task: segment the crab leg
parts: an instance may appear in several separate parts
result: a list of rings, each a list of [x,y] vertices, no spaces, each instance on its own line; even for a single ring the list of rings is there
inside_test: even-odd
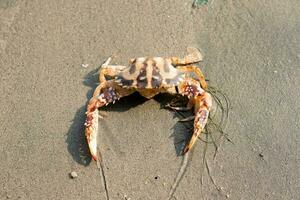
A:
[[[85,133],[90,151],[92,156],[94,160],[97,160],[97,144],[98,124],[98,116],[99,118],[98,108],[102,107],[121,98],[121,97],[129,95],[135,91],[131,90],[126,90],[122,88],[121,88],[112,81],[106,81],[102,83],[96,88],[93,96],[89,102],[87,108],[85,126]]]
[[[194,125],[194,132],[189,142],[186,146],[183,152],[183,154],[187,153],[192,147],[203,130],[206,124],[208,119],[209,113],[212,103],[212,99],[210,94],[206,92],[202,92],[204,93],[198,95],[194,97],[195,103],[194,109],[195,114]]]
[[[187,65],[199,62],[203,60],[203,56],[202,55],[198,49],[193,47],[188,47],[187,49],[188,55],[183,58],[183,59],[175,57],[171,57],[172,65],[176,66],[179,65]]]
[[[116,75],[126,68],[126,66],[118,65],[109,65],[110,61],[111,63],[112,57],[112,56],[108,58],[102,65],[99,71],[99,79],[100,83],[105,82],[106,80],[105,76],[112,76],[112,77]]]
[[[190,66],[180,66],[176,67],[177,69],[182,71],[185,72],[194,72],[200,81],[201,87],[205,90],[207,88],[207,84],[204,76],[202,72],[199,67],[192,65],[188,65]]]
[[[173,66],[176,66],[176,70],[177,69],[183,72],[194,72],[199,79],[200,81],[201,86],[204,90],[207,88],[207,84],[205,80],[205,78],[201,70],[196,66],[190,64],[192,64],[197,63],[203,60],[203,56],[202,55],[198,49],[193,47],[188,47],[187,49],[188,53],[189,54],[182,59],[175,57],[171,57],[171,62]]]
[[[177,111],[189,111],[193,108],[194,104],[194,101],[191,99],[190,99],[187,105],[185,106],[187,107],[182,107],[172,106],[169,104],[165,106],[167,107]]]

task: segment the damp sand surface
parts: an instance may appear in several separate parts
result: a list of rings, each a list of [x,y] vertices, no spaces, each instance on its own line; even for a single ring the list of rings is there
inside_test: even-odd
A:
[[[218,88],[230,98],[230,111],[226,131],[234,144],[224,140],[215,160],[212,159],[213,147],[209,146],[207,157],[212,176],[223,191],[217,191],[204,170],[203,175],[203,185],[200,184],[203,165],[203,142],[198,141],[185,174],[174,195],[178,200],[215,199],[296,199],[300,196],[299,146],[300,106],[300,44],[300,4],[299,0],[247,1],[209,1],[208,5],[193,9],[191,0],[161,1],[123,1],[119,0],[45,1],[0,0],[0,111],[1,138],[0,143],[0,199],[106,199],[106,192],[97,165],[89,156],[84,134],[85,106],[97,84],[96,70],[108,56],[115,55],[113,63],[126,65],[130,57],[151,56],[184,56],[187,46],[200,47],[205,59],[201,66],[209,84]],[[106,119],[100,121],[100,147],[102,154],[107,189],[110,199],[166,199],[180,166],[181,158],[176,155],[173,135],[187,134],[187,130],[179,124],[171,111],[161,108],[162,104],[169,101],[169,97],[161,96],[147,101],[139,96],[133,95],[105,109]],[[76,173],[76,178],[69,178],[72,172]]]

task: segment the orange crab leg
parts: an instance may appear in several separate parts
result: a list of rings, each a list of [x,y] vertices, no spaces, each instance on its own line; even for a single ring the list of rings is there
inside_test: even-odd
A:
[[[98,125],[98,116],[99,118],[98,108],[102,107],[121,98],[121,97],[129,95],[135,91],[131,90],[127,90],[123,89],[118,86],[112,81],[106,81],[102,83],[96,88],[93,96],[89,102],[87,108],[85,126],[85,133],[90,151],[92,156],[94,160],[97,160],[97,145]]]
[[[205,80],[205,78],[202,72],[199,67],[192,65],[188,65],[190,66],[180,66],[176,67],[177,69],[182,71],[185,72],[194,72],[199,79],[200,81],[201,86],[204,90],[207,89],[207,84]]]
[[[175,57],[171,57],[172,65],[176,66],[179,65],[187,65],[199,62],[203,60],[203,56],[202,55],[198,49],[193,47],[188,47],[187,49],[188,55],[186,56],[182,59]]]
[[[119,73],[126,68],[126,66],[118,65],[109,65],[110,61],[111,63],[112,57],[112,56],[108,58],[102,65],[99,71],[99,79],[100,83],[102,83],[106,81],[107,81],[105,77],[106,76],[110,76],[112,77]]]
[[[171,57],[170,59],[173,66],[176,66],[176,70],[177,69],[183,72],[194,72],[199,79],[200,81],[201,86],[204,90],[207,88],[207,84],[205,80],[205,78],[201,70],[196,66],[190,64],[192,64],[197,63],[203,60],[203,56],[202,55],[198,49],[193,47],[188,47],[187,49],[188,53],[189,54],[182,59],[175,57]]]
[[[195,114],[194,125],[194,132],[189,142],[186,146],[183,152],[183,154],[187,153],[192,147],[195,143],[197,139],[200,135],[204,128],[206,124],[208,119],[209,113],[212,103],[212,99],[210,94],[206,92],[203,93],[198,95],[194,98],[195,102],[195,106],[194,110]]]

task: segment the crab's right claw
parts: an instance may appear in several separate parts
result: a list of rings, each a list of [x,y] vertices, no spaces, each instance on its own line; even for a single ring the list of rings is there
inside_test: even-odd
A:
[[[95,160],[97,160],[97,142],[98,124],[98,115],[99,113],[98,108],[103,106],[107,103],[99,98],[93,97],[90,101],[87,108],[85,126],[86,126],[85,131],[85,133],[92,158]]]
[[[98,125],[99,113],[98,108],[108,105],[109,103],[113,103],[118,100],[122,97],[127,96],[133,93],[134,91],[135,90],[126,89],[122,88],[115,83],[113,79],[108,81],[102,82],[95,90],[93,96],[89,102],[87,108],[85,126],[85,133],[90,151],[91,154],[94,160],[97,160],[97,145]]]
[[[207,122],[209,114],[209,111],[211,107],[212,103],[212,99],[210,94],[206,92],[204,92],[204,93],[200,95],[195,97],[195,112],[194,127],[194,131],[192,136],[190,140],[183,150],[183,154],[187,153],[192,147],[195,143],[203,130]]]
[[[86,126],[85,131],[85,133],[92,158],[95,160],[97,160],[97,142],[98,124],[98,108],[102,105],[96,98],[92,98],[89,103],[88,106],[88,108],[86,114],[86,120],[84,125]]]
[[[99,116],[98,109],[99,108],[117,100],[121,97],[120,96],[113,87],[105,84],[108,82],[101,84],[95,89],[94,95],[90,101],[87,107],[85,126],[86,126],[85,131],[85,133],[90,151],[91,154],[94,160],[97,160],[97,144],[98,124],[98,120]]]

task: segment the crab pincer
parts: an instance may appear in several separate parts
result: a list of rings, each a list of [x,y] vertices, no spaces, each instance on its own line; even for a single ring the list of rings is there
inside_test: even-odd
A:
[[[186,146],[183,152],[184,154],[190,150],[203,130],[207,122],[209,114],[209,111],[211,107],[212,101],[211,96],[209,93],[205,92],[204,94],[195,98],[195,109],[194,130],[193,134],[189,142]]]
[[[87,108],[85,126],[85,133],[90,151],[93,159],[97,161],[97,145],[98,125],[98,121],[100,114],[99,116],[98,108],[105,106],[106,106],[110,103],[115,103],[115,101],[120,99],[121,97],[126,96],[132,93],[133,92],[129,90],[125,90],[121,88],[112,81],[106,81],[102,83],[96,88],[93,96],[89,102]]]
[[[188,97],[189,99],[188,107],[194,107],[194,112],[195,116],[194,123],[194,131],[192,136],[190,140],[185,147],[183,151],[183,154],[187,153],[192,147],[193,146],[203,130],[207,122],[209,114],[210,109],[212,105],[212,100],[211,95],[201,88],[200,83],[192,78],[186,77],[183,81],[179,86],[179,93]]]
[[[86,126],[85,133],[88,143],[91,154],[94,160],[98,159],[97,158],[97,143],[98,123],[98,119],[99,115],[98,108],[109,104],[110,103],[115,101],[120,98],[119,94],[116,91],[116,90],[111,87],[106,82],[104,83],[99,85],[97,89],[95,90],[99,92],[99,94],[96,93],[89,102],[87,108],[85,126]]]

